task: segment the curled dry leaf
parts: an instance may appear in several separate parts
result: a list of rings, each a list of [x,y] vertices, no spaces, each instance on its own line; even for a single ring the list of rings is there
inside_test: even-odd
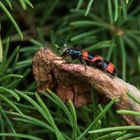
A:
[[[95,89],[98,93],[99,97],[99,101],[104,99],[108,100],[112,100],[113,98],[118,97],[120,101],[116,102],[116,107],[119,109],[126,109],[140,112],[140,105],[139,105],[127,96],[128,92],[135,96],[135,97],[140,99],[140,91],[135,87],[129,84],[117,77],[113,77],[102,71],[98,69],[87,66],[86,67],[86,72],[84,66],[80,64],[69,64],[64,60],[63,60],[51,51],[46,48],[44,48],[39,50],[36,54],[33,59],[33,71],[35,79],[37,83],[38,91],[46,91],[46,89],[54,90],[57,95],[66,103],[69,99],[73,101],[73,102],[76,107],[80,107],[86,104],[93,102],[92,99],[91,89]],[[139,125],[140,123],[140,119],[139,117],[135,117],[128,115],[122,115],[123,118],[128,124],[133,125]]]

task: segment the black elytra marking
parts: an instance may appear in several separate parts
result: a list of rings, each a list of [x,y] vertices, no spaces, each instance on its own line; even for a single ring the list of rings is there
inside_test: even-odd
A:
[[[88,52],[88,59],[91,60],[96,56],[91,52]]]

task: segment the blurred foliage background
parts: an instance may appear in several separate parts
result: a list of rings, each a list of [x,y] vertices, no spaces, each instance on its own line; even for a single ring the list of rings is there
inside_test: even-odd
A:
[[[139,88],[140,76],[140,10],[140,0],[87,0],[89,1],[81,0],[76,1],[74,0],[69,1],[63,0],[16,0],[1,0],[0,3],[0,135],[2,140],[13,139],[24,139],[24,138],[36,140],[56,139],[63,140],[61,139],[77,140],[92,139],[100,140],[111,139],[124,140],[135,137],[138,139],[140,136],[139,132],[127,131],[127,127],[120,127],[124,124],[118,116],[112,106],[115,100],[112,101],[106,106],[96,103],[96,97],[92,105],[85,106],[79,109],[75,109],[71,101],[67,105],[63,104],[59,98],[55,94],[50,91],[47,91],[51,94],[44,93],[41,95],[35,94],[36,87],[32,72],[32,59],[37,50],[43,47],[47,47],[59,53],[55,46],[57,43],[61,48],[65,43],[78,48],[84,49],[95,52],[96,54],[100,55],[114,63],[117,69],[117,75],[124,80],[133,84]],[[101,129],[102,128],[107,131],[93,134],[88,133],[89,130]],[[109,131],[106,127],[119,126],[119,131],[116,127]],[[131,128],[135,130],[135,126]]]

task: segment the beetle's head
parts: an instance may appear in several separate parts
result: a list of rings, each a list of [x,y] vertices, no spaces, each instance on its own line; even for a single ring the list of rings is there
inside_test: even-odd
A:
[[[70,49],[66,48],[63,50],[63,52],[61,56],[65,56],[69,55],[70,51]]]
[[[56,47],[57,49],[61,51],[62,54],[60,55],[64,57],[70,54],[70,52],[71,48],[68,48],[66,44],[64,44],[64,48],[60,48],[57,44]]]

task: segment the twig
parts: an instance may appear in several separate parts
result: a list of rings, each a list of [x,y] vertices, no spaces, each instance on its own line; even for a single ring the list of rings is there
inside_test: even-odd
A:
[[[129,84],[117,77],[113,77],[102,71],[98,69],[92,67],[86,66],[86,72],[84,66],[80,64],[69,64],[67,63],[51,51],[45,48],[38,51],[33,59],[33,71],[38,88],[38,90],[54,89],[58,96],[65,102],[66,102],[70,99],[74,101],[75,106],[80,107],[85,104],[93,102],[92,101],[92,96],[90,91],[93,88],[98,92],[99,96],[99,98],[104,99],[111,100],[116,97],[120,98],[119,99],[119,100],[116,104],[117,109],[125,109],[140,112],[140,105],[138,104],[130,98],[128,97],[127,93],[128,93],[137,98],[140,99],[140,91],[135,87]],[[139,117],[135,117],[128,115],[122,115],[123,119],[130,125],[139,125],[140,123],[140,119]]]

